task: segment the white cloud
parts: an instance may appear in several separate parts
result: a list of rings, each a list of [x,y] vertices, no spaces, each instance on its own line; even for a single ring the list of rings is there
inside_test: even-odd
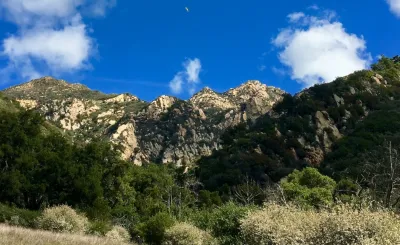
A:
[[[286,73],[284,69],[275,67],[274,65],[272,68],[271,68],[274,73],[280,76],[282,76],[286,75]]]
[[[191,83],[197,83],[200,81],[199,78],[199,74],[201,70],[201,63],[199,59],[197,58],[193,59],[195,60],[189,60],[184,63],[184,66],[186,70],[186,73],[188,77],[188,82]]]
[[[400,17],[400,0],[386,0],[390,7],[390,9],[396,16]]]
[[[6,39],[3,44],[4,48],[4,52],[11,60],[26,59],[32,58],[44,61],[50,69],[56,71],[57,69],[66,70],[84,68],[84,62],[89,55],[92,47],[92,41],[86,35],[85,25],[81,24],[74,26],[67,26],[60,30],[42,29],[44,30],[30,30],[26,32],[21,36],[12,36]]]
[[[296,12],[289,14],[287,17],[289,18],[289,22],[296,22],[302,18],[306,16],[305,15],[303,12]]]
[[[100,16],[104,16],[106,12],[106,10],[115,6],[116,4],[116,0],[96,0],[94,4],[93,2],[89,7],[89,11],[94,15]]]
[[[308,9],[317,10],[319,10],[319,6],[315,4],[314,4],[310,6],[309,5]]]
[[[298,23],[281,30],[279,34],[272,40],[272,44],[281,49],[279,54],[279,58],[282,63],[290,68],[291,77],[304,85],[305,88],[321,82],[331,82],[337,77],[346,75],[354,71],[367,68],[371,60],[370,55],[366,53],[366,43],[364,39],[353,34],[347,33],[341,22],[331,21],[335,16],[334,12],[325,11],[323,17],[305,16],[298,19]]]
[[[260,65],[259,67],[258,65],[258,70],[262,72],[263,71],[267,68],[266,67],[265,65]]]
[[[177,73],[171,81],[170,80],[169,86],[171,90],[174,94],[178,94],[182,93],[184,81],[184,73],[182,72],[178,72],[180,73]]]
[[[170,80],[169,86],[171,90],[174,94],[180,94],[185,90],[186,90],[192,95],[195,91],[196,85],[201,82],[199,77],[201,70],[202,66],[201,65],[201,61],[197,58],[194,59],[190,59],[184,62],[183,64],[184,70],[177,73],[171,81]]]
[[[115,6],[115,0],[102,0],[93,2],[89,0],[1,0],[0,3],[1,18],[13,23],[18,27],[18,31],[3,40],[2,45],[1,55],[7,57],[9,62],[8,67],[2,69],[2,73],[15,74],[19,77],[26,79],[36,78],[43,75],[58,75],[65,72],[74,72],[83,69],[89,68],[89,59],[96,51],[95,41],[89,36],[87,28],[82,19],[81,12],[85,12],[97,16],[103,16],[107,8]]]

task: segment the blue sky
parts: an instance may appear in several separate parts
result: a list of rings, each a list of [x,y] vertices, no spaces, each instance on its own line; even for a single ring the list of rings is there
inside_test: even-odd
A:
[[[292,93],[322,81],[328,82],[339,76],[367,67],[380,55],[391,56],[400,54],[400,0],[338,0],[334,1],[310,0],[295,1],[291,0],[270,1],[260,0],[238,1],[216,0],[173,0],[169,1],[153,0],[2,0],[0,4],[0,72],[0,89],[26,81],[32,78],[48,75],[74,82],[80,82],[92,88],[109,93],[130,92],[145,100],[152,100],[163,94],[172,95],[186,99],[206,85],[219,92],[239,85],[247,80],[259,80],[268,85],[278,87]]]

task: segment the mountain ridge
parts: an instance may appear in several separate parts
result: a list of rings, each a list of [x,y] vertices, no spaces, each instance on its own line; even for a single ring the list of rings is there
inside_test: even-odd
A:
[[[107,140],[121,147],[122,157],[139,165],[151,162],[178,165],[192,165],[202,158],[210,156],[216,151],[228,146],[234,150],[236,142],[263,142],[253,144],[247,158],[255,152],[263,157],[272,157],[285,167],[284,160],[294,165],[302,164],[319,166],[326,156],[340,139],[351,133],[357,123],[367,117],[374,108],[374,101],[382,100],[386,101],[396,95],[399,78],[399,64],[396,60],[384,58],[369,70],[358,71],[329,83],[320,84],[301,91],[293,96],[278,88],[268,86],[256,80],[250,80],[220,94],[206,87],[185,101],[173,96],[162,95],[150,102],[146,102],[128,93],[108,95],[97,91],[93,91],[84,86],[73,84],[47,77],[20,85],[4,90],[3,93],[19,102],[21,106],[41,112],[49,122],[55,124],[75,140],[82,142],[88,142],[99,139]],[[262,146],[265,138],[278,141],[274,143],[282,148],[274,155],[268,156]],[[237,134],[234,130],[239,126],[239,139],[228,140]],[[44,84],[54,85],[42,90]],[[250,132],[240,131],[250,127]],[[247,133],[249,138],[241,140]]]
[[[228,128],[251,119],[253,120],[267,111],[280,100],[285,92],[276,88],[268,87],[260,82],[254,80],[246,82],[235,88],[222,93],[218,93],[206,87],[187,100],[182,100],[174,96],[162,95],[150,102],[144,101],[129,93],[115,94],[106,94],[99,91],[91,90],[84,85],[77,83],[70,83],[50,77],[45,77],[2,90],[7,96],[18,101],[22,107],[39,111],[49,120],[77,140],[87,142],[100,137],[122,147],[122,155],[124,159],[133,161],[137,165],[150,162],[171,163],[179,165],[186,164],[192,164],[202,156],[211,154],[213,150],[219,149],[219,136]],[[257,90],[262,92],[256,95]]]

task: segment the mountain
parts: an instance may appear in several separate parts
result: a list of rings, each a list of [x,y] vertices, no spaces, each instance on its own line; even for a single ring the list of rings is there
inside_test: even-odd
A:
[[[89,142],[100,138],[111,141],[121,151],[123,158],[131,161],[137,165],[152,162],[165,164],[170,163],[180,166],[197,163],[200,180],[212,191],[227,182],[231,187],[240,183],[245,175],[259,182],[276,181],[297,168],[308,166],[321,167],[331,175],[353,172],[359,167],[360,153],[372,150],[374,145],[378,145],[389,135],[393,138],[397,131],[388,131],[396,126],[395,122],[399,121],[397,107],[400,103],[400,58],[394,57],[393,59],[383,58],[369,70],[358,71],[329,83],[316,85],[292,96],[277,88],[267,86],[257,81],[248,81],[223,93],[216,92],[206,87],[187,100],[163,95],[150,102],[143,101],[131,94],[107,94],[91,90],[82,84],[73,84],[50,77],[38,79],[4,90],[4,95],[19,102],[22,107],[34,109],[40,111],[48,121],[55,125],[76,142]],[[379,133],[373,133],[379,129]]]
[[[94,91],[81,84],[73,84],[50,77],[44,77],[20,85],[14,86],[3,91],[6,96],[17,101],[24,108],[40,111],[48,121],[53,123],[76,141],[81,142],[89,142],[95,139],[102,138],[110,141],[120,147],[123,158],[132,161],[138,165],[149,162],[164,163],[172,163],[177,165],[192,164],[202,156],[211,155],[213,151],[221,148],[220,137],[226,129],[247,121],[252,121],[270,110],[274,104],[281,101],[285,92],[279,89],[262,84],[258,81],[249,81],[224,93],[217,93],[209,88],[205,88],[186,101],[173,97],[164,95],[151,102],[144,101],[131,94],[105,94],[98,91]]]
[[[396,144],[400,143],[400,59],[396,57],[392,59],[383,58],[369,70],[358,71],[345,77],[341,77],[330,83],[316,85],[293,96],[288,94],[269,111],[250,124],[242,124],[234,128],[228,129],[221,137],[221,149],[208,156],[202,158],[198,163],[199,168],[197,174],[207,190],[216,190],[226,194],[227,186],[235,186],[245,182],[249,178],[259,183],[275,182],[286,176],[295,169],[310,166],[318,167],[325,173],[338,179],[344,176],[349,176],[353,179],[359,179],[365,160],[365,154],[375,151],[381,147],[386,139]]]

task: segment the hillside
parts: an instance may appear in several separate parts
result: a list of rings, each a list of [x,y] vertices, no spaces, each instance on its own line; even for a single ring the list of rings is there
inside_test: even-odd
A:
[[[293,96],[285,95],[283,100],[265,115],[261,117],[253,124],[243,124],[226,132],[222,137],[222,149],[211,156],[202,158],[199,162],[198,176],[207,189],[227,192],[223,186],[234,186],[244,182],[247,177],[264,184],[278,181],[296,169],[308,166],[320,167],[331,176],[351,176],[357,178],[363,163],[362,154],[379,149],[385,139],[398,142],[400,114],[398,108],[400,97],[400,60],[396,57],[392,59],[384,58],[378,63],[372,66],[372,70],[359,71],[342,78],[337,79],[331,83],[316,85]]]
[[[18,101],[22,107],[38,110],[51,122],[59,127],[76,140],[82,142],[87,142],[97,138],[102,138],[121,146],[123,158],[132,161],[138,165],[151,162],[162,163],[173,163],[177,165],[192,164],[202,156],[210,155],[212,151],[221,148],[219,136],[228,128],[250,119],[254,119],[268,111],[274,104],[282,99],[283,91],[279,89],[267,86],[257,81],[249,81],[224,93],[217,93],[208,88],[202,90],[187,101],[168,96],[161,96],[151,102],[146,102],[130,94],[107,95],[97,91],[93,91],[81,84],[71,84],[64,81],[49,77],[45,77],[3,90],[5,95]]]

